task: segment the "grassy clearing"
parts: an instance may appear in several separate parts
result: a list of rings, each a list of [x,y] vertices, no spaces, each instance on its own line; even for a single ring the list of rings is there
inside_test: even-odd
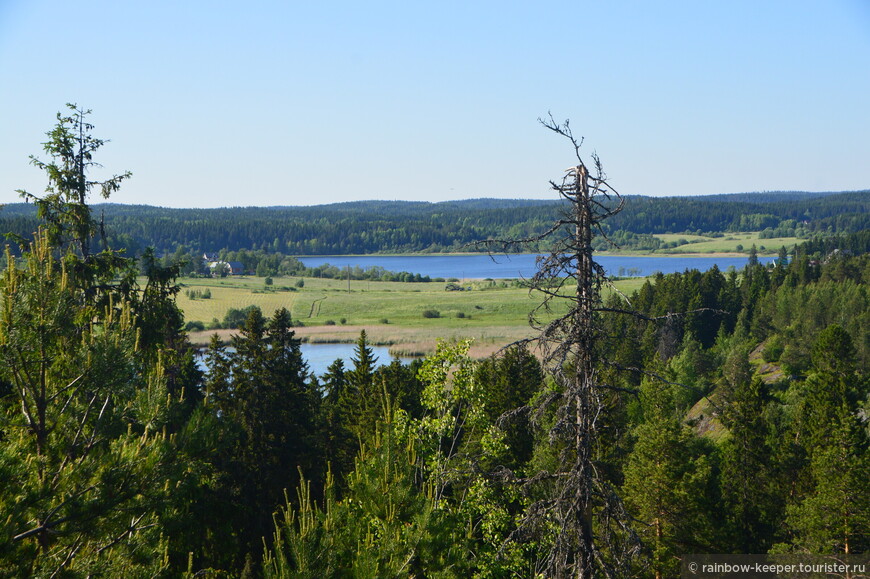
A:
[[[287,307],[294,319],[305,324],[296,334],[310,341],[352,342],[358,337],[360,329],[365,328],[373,343],[394,346],[394,354],[415,354],[433,352],[437,338],[474,338],[477,349],[495,348],[532,334],[528,324],[528,314],[540,301],[541,295],[530,295],[527,289],[508,282],[467,282],[465,291],[446,291],[446,283],[415,283],[351,281],[349,293],[347,280],[305,279],[304,288],[295,289],[296,278],[275,278],[272,291],[264,291],[263,278],[240,277],[219,279],[182,279],[183,288],[176,301],[188,320],[209,323],[214,319],[222,320],[228,309],[258,305],[268,317],[278,308]],[[629,294],[641,286],[645,280],[636,278],[615,282],[620,291]],[[188,289],[211,290],[212,298],[191,300],[185,293]],[[194,342],[204,343],[213,332],[204,332],[192,335]],[[423,317],[426,310],[438,311],[438,317]]]
[[[505,344],[532,335],[527,316],[542,300],[541,294],[530,295],[527,289],[508,281],[464,281],[465,291],[446,291],[446,282],[421,283],[357,281],[305,278],[303,288],[297,287],[300,277],[276,277],[272,286],[266,286],[262,277],[230,277],[221,279],[185,278],[177,302],[187,321],[198,321],[208,325],[214,320],[222,321],[228,309],[257,305],[267,317],[280,308],[287,308],[294,319],[306,326],[297,330],[297,336],[313,342],[354,342],[364,327],[373,344],[390,345],[394,354],[423,354],[433,352],[438,338],[475,338],[474,355],[485,355]],[[754,243],[760,254],[777,252],[781,246],[791,247],[802,240],[794,238],[759,239],[757,232],[728,234],[724,237],[716,238],[687,234],[661,234],[656,236],[666,243],[684,239],[689,243],[675,248],[653,252],[654,255],[730,254],[744,255]],[[627,295],[640,288],[646,279],[632,278],[616,281],[617,289]],[[202,290],[208,288],[212,299],[191,299],[184,293],[190,289]],[[190,339],[199,344],[206,343],[214,330],[192,334]],[[426,310],[437,313],[437,317],[423,315]],[[231,333],[222,330],[224,339]]]
[[[690,243],[706,241],[714,238],[705,236],[689,234],[653,234],[653,237],[655,237],[666,243],[671,242],[677,242],[681,240],[684,240]]]
[[[697,435],[708,438],[714,442],[719,442],[729,433],[722,423],[719,417],[719,409],[723,403],[723,397],[717,388],[707,396],[698,401],[689,411],[686,416],[686,420],[692,424]]]
[[[654,236],[665,242],[672,242],[684,239],[690,243],[674,248],[658,250],[654,254],[733,253],[740,255],[746,254],[754,243],[759,254],[775,254],[783,246],[790,248],[804,240],[794,237],[773,238],[763,239],[759,238],[759,232],[728,233],[724,237],[716,238],[693,235],[673,234],[658,234]],[[738,250],[738,245],[743,247]]]

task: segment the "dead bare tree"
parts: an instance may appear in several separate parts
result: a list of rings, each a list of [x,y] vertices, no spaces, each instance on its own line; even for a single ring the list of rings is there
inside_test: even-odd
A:
[[[599,363],[593,354],[596,342],[602,335],[596,319],[600,313],[617,311],[602,305],[601,288],[609,282],[604,270],[593,258],[592,240],[596,236],[605,236],[603,222],[623,209],[624,199],[608,183],[599,158],[593,153],[591,167],[586,164],[580,154],[582,139],[575,138],[567,121],[558,124],[551,115],[546,120],[538,119],[544,127],[569,140],[574,149],[577,164],[568,168],[560,182],[550,181],[551,185],[569,207],[547,232],[524,240],[489,240],[483,243],[491,250],[506,251],[520,244],[553,241],[549,254],[538,257],[537,272],[529,281],[530,289],[544,294],[542,302],[530,315],[530,323],[539,333],[529,341],[537,341],[547,367],[558,387],[551,390],[532,411],[538,423],[551,412],[555,419],[549,430],[549,441],[561,449],[560,461],[562,468],[519,481],[529,489],[544,486],[549,490],[530,506],[512,538],[517,539],[548,530],[552,533],[547,554],[541,561],[539,572],[555,578],[606,576],[624,576],[631,561],[640,551],[640,543],[629,525],[629,519],[617,495],[597,468],[595,454],[597,438],[607,414],[607,398],[620,389],[600,382]]]

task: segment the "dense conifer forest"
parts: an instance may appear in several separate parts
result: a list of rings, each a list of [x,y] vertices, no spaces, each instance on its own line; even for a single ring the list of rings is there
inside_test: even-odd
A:
[[[137,256],[145,247],[153,247],[159,255],[183,249],[204,252],[259,250],[290,255],[327,255],[381,253],[467,251],[470,243],[489,238],[524,238],[548,227],[565,205],[555,201],[477,199],[436,203],[369,201],[305,207],[240,207],[216,209],[177,209],[111,204],[95,205],[95,215],[105,219],[105,228],[113,247],[124,247]],[[704,197],[662,198],[627,196],[625,209],[606,225],[625,248],[632,249],[637,235],[660,233],[751,231],[769,230],[772,236],[809,236],[834,232],[850,232],[870,228],[870,191],[820,194],[795,192],[742,194]],[[29,238],[38,225],[34,205],[12,204],[0,209],[0,230]]]
[[[197,364],[175,301],[180,265],[163,263],[148,249],[138,262],[101,244],[99,215],[86,204],[91,187],[118,188],[125,174],[95,185],[82,178],[102,141],[90,139],[85,110],[73,108],[59,123],[46,146],[49,193],[30,197],[39,211],[39,232],[8,254],[0,282],[0,563],[2,576],[367,577],[533,577],[545,574],[560,526],[544,509],[560,482],[551,477],[570,450],[557,436],[563,416],[547,408],[562,387],[531,350],[517,345],[485,360],[470,359],[465,342],[443,343],[435,354],[407,366],[396,362],[376,369],[365,331],[359,335],[352,364],[336,361],[320,379],[310,375],[286,309],[268,317],[253,307],[229,348],[215,338],[205,354],[207,373]],[[594,538],[616,517],[612,505],[627,524],[594,541],[595,576],[674,577],[686,553],[867,553],[870,548],[870,379],[870,234],[847,230],[808,241],[767,268],[752,258],[744,271],[694,271],[653,277],[631,296],[612,294],[597,312],[593,363],[603,388],[592,462],[600,485],[589,508]],[[760,204],[757,212],[787,219],[840,204],[854,208],[867,201],[864,193]],[[479,234],[459,213],[509,216],[486,203],[453,204],[455,231]],[[558,217],[557,205],[532,203],[529,207],[543,223]],[[740,200],[710,206],[736,209],[728,224],[746,214]],[[226,223],[245,223],[237,231],[266,227],[225,213]],[[144,224],[161,212],[141,207]],[[186,230],[170,219],[165,230]],[[531,227],[506,221],[501,227]],[[619,315],[629,303],[634,315]]]

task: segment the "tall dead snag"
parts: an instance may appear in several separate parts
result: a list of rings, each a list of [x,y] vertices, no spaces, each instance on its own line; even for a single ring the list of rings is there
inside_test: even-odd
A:
[[[593,154],[591,171],[579,154],[582,143],[573,136],[568,121],[560,124],[550,117],[539,121],[548,129],[569,140],[573,147],[577,163],[568,169],[560,183],[551,181],[551,186],[569,205],[562,216],[546,233],[524,240],[491,240],[484,242],[491,250],[512,248],[519,244],[552,241],[550,253],[538,258],[538,271],[529,282],[531,290],[543,293],[543,301],[530,315],[530,323],[540,333],[536,338],[549,371],[557,384],[532,411],[539,424],[546,415],[553,418],[548,440],[560,451],[560,468],[521,481],[535,499],[512,538],[538,535],[548,547],[546,555],[541,559],[539,572],[549,577],[624,576],[630,561],[641,547],[630,527],[621,502],[597,468],[594,454],[601,421],[606,420],[606,399],[615,389],[600,382],[593,350],[601,332],[596,321],[599,312],[615,310],[604,308],[601,299],[602,285],[609,283],[603,268],[593,260],[592,240],[597,235],[606,236],[601,223],[622,209],[624,200],[608,183],[598,156]]]

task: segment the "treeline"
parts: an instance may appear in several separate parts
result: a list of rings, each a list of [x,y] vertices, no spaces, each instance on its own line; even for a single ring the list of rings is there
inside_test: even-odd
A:
[[[563,205],[559,202],[486,199],[435,203],[370,201],[307,207],[244,207],[213,209],[180,209],[106,204],[99,207],[112,248],[126,248],[130,254],[137,255],[146,247],[154,247],[159,255],[175,252],[179,246],[202,252],[254,250],[293,255],[362,254],[381,252],[438,252],[468,250],[472,243],[486,238],[521,239],[548,227]],[[867,228],[870,211],[870,191],[819,195],[794,193],[701,197],[662,198],[627,196],[626,209],[608,222],[609,229],[627,249],[655,248],[650,233],[705,233],[767,230],[772,233],[802,236],[856,231]],[[33,206],[13,203],[0,210],[0,229],[28,239],[38,226]]]
[[[779,227],[782,221],[793,220],[792,227],[802,226],[811,232],[852,232],[864,228],[870,204],[870,190],[813,196],[786,193],[778,194],[743,194],[731,196],[653,198],[649,197],[627,197],[625,210],[607,222],[613,231],[623,230],[635,233],[660,233],[754,231]],[[838,230],[832,228],[836,224],[843,228]],[[842,216],[840,223],[833,220]],[[758,195],[759,201],[751,200]]]
[[[378,281],[390,281],[414,283],[427,283],[434,280],[430,276],[404,271],[394,272],[379,266],[366,266],[341,267],[327,263],[311,267],[307,266],[296,257],[277,252],[270,252],[263,250],[243,250],[236,251],[223,250],[217,254],[217,259],[226,262],[237,262],[242,264],[243,271],[260,277],[281,276],[310,277],[332,279],[344,279]],[[200,253],[188,250],[183,246],[179,246],[174,253],[162,256],[161,262],[164,266],[177,265],[182,275],[195,277],[199,276],[228,275],[226,269],[217,273],[210,269],[207,262]],[[435,278],[434,281],[446,281],[442,278]]]

